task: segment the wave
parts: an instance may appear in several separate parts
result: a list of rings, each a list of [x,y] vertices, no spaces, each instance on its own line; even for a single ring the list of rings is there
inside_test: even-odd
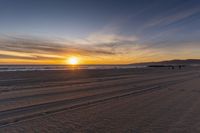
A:
[[[1,65],[0,68],[0,72],[4,72],[17,71],[43,71],[52,70],[50,71],[57,70],[67,70],[84,69],[119,69],[136,68],[141,68],[146,66],[142,66],[126,65],[84,65],[74,66],[58,65]]]

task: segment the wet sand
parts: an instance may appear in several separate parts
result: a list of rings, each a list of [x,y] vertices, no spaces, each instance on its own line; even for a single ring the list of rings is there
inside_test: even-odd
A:
[[[0,133],[30,133],[34,132],[41,133],[66,133],[81,132],[92,133],[96,132],[103,133],[109,132],[116,133],[166,133],[189,133],[193,132],[196,133],[200,132],[200,71],[199,67],[187,68],[179,70],[178,69],[170,70],[166,68],[121,69],[103,70],[85,70],[63,71],[44,71],[22,72],[0,72]]]

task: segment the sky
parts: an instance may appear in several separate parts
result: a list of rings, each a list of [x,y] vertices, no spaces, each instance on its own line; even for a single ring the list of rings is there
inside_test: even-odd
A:
[[[176,59],[200,59],[200,0],[0,0],[0,64],[65,64],[67,59],[71,57],[77,57],[81,64],[124,64],[167,60]]]

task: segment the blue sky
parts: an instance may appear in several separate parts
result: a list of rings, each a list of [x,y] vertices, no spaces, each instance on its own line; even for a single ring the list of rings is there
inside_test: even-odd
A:
[[[122,63],[149,61],[153,61],[178,58],[182,59],[191,58],[200,58],[199,50],[200,46],[200,0],[113,0],[0,0],[0,49],[2,54],[0,54],[1,59],[18,59],[22,58],[19,56],[22,51],[26,54],[34,53],[34,60],[40,60],[40,55],[50,52],[46,49],[40,49],[46,42],[50,43],[46,46],[50,47],[56,51],[54,52],[50,51],[54,56],[65,58],[65,56],[72,54],[83,56],[89,60],[107,59],[108,59],[108,64],[111,57],[121,58],[110,63],[120,63],[120,60],[128,60]],[[61,46],[62,49],[59,54],[56,46]],[[89,59],[89,55],[95,57],[94,59]],[[36,51],[30,49],[39,49],[40,53]],[[18,52],[20,54],[16,53],[12,56],[12,52]],[[34,42],[37,42],[37,48],[35,47]],[[26,44],[21,45],[25,40]]]

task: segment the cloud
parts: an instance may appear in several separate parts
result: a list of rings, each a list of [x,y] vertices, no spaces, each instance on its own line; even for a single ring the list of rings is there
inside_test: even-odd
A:
[[[4,37],[0,38],[0,63],[3,58],[4,61],[11,59],[25,60],[30,62],[48,60],[54,61],[57,60],[65,60],[69,56],[76,55],[85,58],[85,57],[90,60],[101,60],[102,62],[107,59],[120,61],[127,60],[129,61],[138,60],[138,62],[150,59],[156,59],[159,57],[167,57],[168,55],[176,53],[180,55],[183,50],[184,52],[186,48],[190,48],[190,51],[195,51],[192,49],[196,48],[200,44],[197,42],[193,42],[189,41],[184,43],[182,42],[177,42],[173,40],[169,41],[168,39],[157,39],[162,37],[160,35],[155,36],[150,40],[143,41],[143,38],[138,37],[134,36],[130,36],[126,35],[126,36],[116,34],[112,34],[94,33],[85,38],[81,39],[72,40],[58,39],[44,39],[33,37],[26,37],[22,36],[12,37]],[[163,36],[170,33],[175,31],[167,31],[161,34]]]
[[[107,44],[111,43],[128,42],[128,43],[133,42],[138,40],[139,39],[134,36],[124,36],[113,34],[106,34],[100,33],[102,34],[93,34],[88,37],[87,36],[87,40],[91,43],[96,44]]]
[[[136,40],[136,38],[132,37],[123,36],[115,35],[114,34],[108,35],[95,34],[90,36],[89,35],[86,39],[74,40],[66,40],[62,39],[60,40],[56,39],[53,41],[54,40],[43,39],[32,37],[33,38],[25,37],[8,37],[0,38],[0,58],[7,58],[28,59],[36,60],[47,59],[62,59],[66,58],[67,55],[71,55],[76,54],[84,56],[99,56],[103,55],[104,56],[115,55],[120,53],[120,48],[127,44],[130,44]],[[118,50],[110,50],[114,48]]]
[[[162,16],[156,16],[151,18],[153,19],[148,20],[143,26],[143,27],[139,29],[141,30],[145,30],[150,28],[161,27],[169,25],[177,22],[180,21],[184,20],[190,17],[195,14],[200,13],[200,7],[199,5],[195,5],[195,6],[190,8],[186,8],[185,5],[182,5],[182,6],[174,8],[174,9],[169,10],[166,12],[162,13]]]

